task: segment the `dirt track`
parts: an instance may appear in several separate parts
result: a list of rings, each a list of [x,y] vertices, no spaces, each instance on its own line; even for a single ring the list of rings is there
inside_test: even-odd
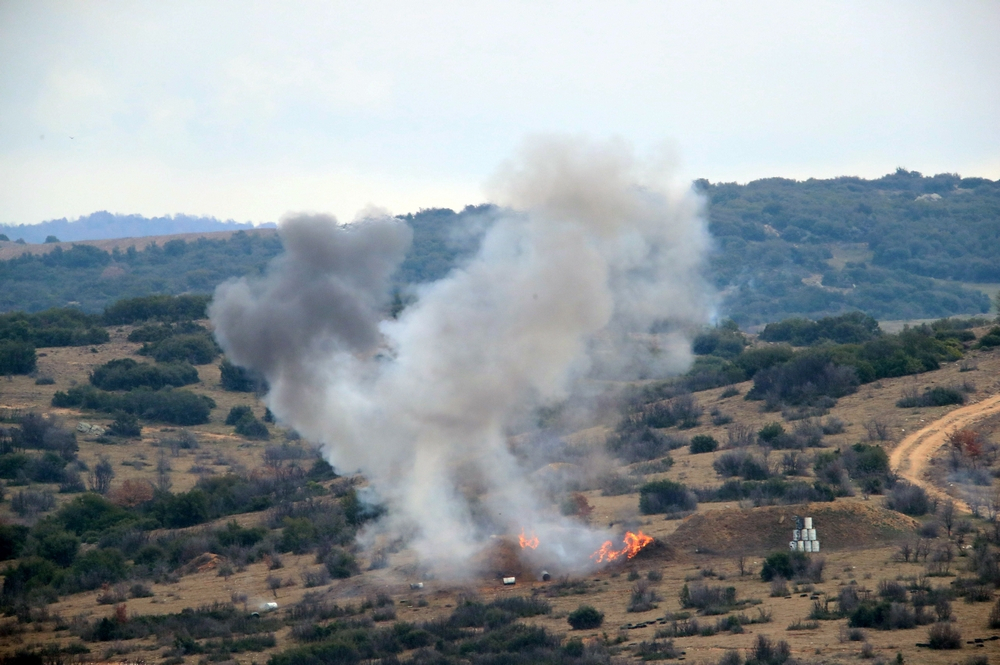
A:
[[[953,410],[941,418],[903,439],[890,455],[890,467],[903,478],[912,483],[923,487],[927,493],[942,500],[950,498],[956,501],[956,507],[965,512],[971,512],[966,502],[960,497],[952,497],[925,479],[924,474],[929,461],[938,449],[945,444],[947,435],[956,430],[969,427],[977,421],[1000,410],[1000,393],[989,397],[980,402],[972,404]]]

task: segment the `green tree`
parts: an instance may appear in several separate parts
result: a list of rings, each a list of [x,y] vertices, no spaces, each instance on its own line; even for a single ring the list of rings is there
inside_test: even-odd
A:
[[[35,370],[37,363],[37,356],[34,348],[30,343],[0,339],[0,374],[28,374]]]

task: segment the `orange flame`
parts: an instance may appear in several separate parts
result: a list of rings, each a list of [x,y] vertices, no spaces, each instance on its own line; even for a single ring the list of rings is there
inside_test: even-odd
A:
[[[524,530],[523,528],[519,537],[519,541],[521,549],[525,548],[536,549],[539,545],[539,540],[537,536],[533,532],[530,538],[526,538]]]
[[[619,550],[614,548],[612,541],[606,541],[600,548],[589,557],[597,563],[603,563],[612,562],[623,557],[630,559],[637,555],[641,550],[653,541],[653,538],[640,531],[637,533],[627,532],[624,537],[623,542],[623,548]]]

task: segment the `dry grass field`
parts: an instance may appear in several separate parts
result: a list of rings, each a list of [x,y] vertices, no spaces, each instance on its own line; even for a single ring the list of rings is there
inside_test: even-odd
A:
[[[618,524],[651,535],[656,542],[631,560],[599,567],[586,576],[539,581],[521,578],[511,587],[488,575],[462,581],[424,577],[422,564],[406,549],[390,552],[387,566],[371,570],[371,552],[359,552],[360,574],[307,589],[303,575],[321,568],[314,554],[281,554],[279,569],[264,559],[223,573],[228,563],[214,556],[198,557],[182,574],[151,585],[152,597],[127,599],[127,615],[168,614],[234,599],[247,614],[275,601],[279,617],[309,594],[343,605],[359,606],[381,594],[390,596],[393,612],[379,615],[385,621],[419,622],[447,618],[463,598],[537,595],[551,603],[551,613],[523,619],[561,635],[612,645],[621,662],[641,661],[639,646],[669,632],[681,610],[681,589],[701,584],[733,588],[744,614],[770,621],[745,625],[743,631],[673,638],[685,662],[717,662],[728,649],[749,650],[760,633],[789,643],[794,659],[810,663],[904,662],[937,664],[960,663],[979,655],[1000,663],[1000,631],[986,627],[996,591],[987,602],[951,601],[951,613],[964,643],[959,651],[938,651],[916,646],[927,641],[927,626],[898,630],[863,629],[863,640],[850,639],[844,618],[808,623],[814,604],[836,599],[846,585],[875,594],[881,581],[917,582],[948,587],[964,570],[974,533],[952,536],[955,555],[947,575],[927,578],[927,562],[900,559],[901,544],[918,540],[918,531],[932,516],[915,519],[885,508],[882,496],[858,494],[827,503],[754,507],[748,501],[700,503],[696,511],[677,520],[639,513],[637,493],[608,497],[595,488],[581,491],[593,509],[587,518],[594,525]],[[223,421],[231,406],[248,405],[260,418],[265,408],[252,394],[222,391],[218,362],[198,367],[201,382],[189,388],[216,400],[210,423],[188,428],[200,445],[195,449],[172,449],[165,442],[177,436],[177,427],[144,425],[141,439],[109,444],[79,432],[80,457],[91,468],[103,457],[113,464],[116,486],[127,480],[157,482],[157,465],[167,460],[172,492],[191,490],[200,477],[261,469],[267,443],[237,436]],[[947,416],[955,407],[901,409],[895,405],[905,389],[973,383],[972,403],[1000,394],[1000,351],[975,351],[933,373],[877,381],[840,400],[824,418],[840,418],[844,430],[823,438],[823,451],[863,442],[874,442],[890,453],[901,440]],[[34,376],[0,378],[0,411],[57,413],[71,429],[81,422],[108,426],[109,416],[50,407],[53,393],[87,381],[93,368],[115,358],[134,357],[140,345],[127,342],[128,326],[110,328],[111,342],[97,346],[40,349],[37,376],[53,378],[52,385],[38,385]],[[762,413],[761,402],[743,400],[752,383],[746,382],[725,398],[723,387],[694,394],[706,414],[698,427],[681,432],[685,438],[707,433],[723,444],[717,452],[692,455],[685,446],[672,451],[673,465],[666,471],[641,474],[644,481],[666,478],[694,487],[717,487],[721,481],[711,464],[724,450],[729,428],[740,423],[755,432],[768,423],[782,420],[781,413]],[[72,627],[86,620],[115,615],[116,605],[98,604],[99,589],[58,598],[47,610],[59,619],[18,625],[14,618],[1,619],[0,650],[7,653],[44,645],[80,643]],[[787,548],[796,515],[812,515],[824,548],[809,558],[824,561],[822,581],[788,584],[787,592],[775,596],[759,575],[764,557]],[[152,638],[87,644],[90,653],[62,658],[95,661],[157,663],[173,645]],[[918,481],[932,484],[961,501],[964,489],[946,479],[946,448],[933,453]],[[238,663],[264,663],[271,655],[293,644],[290,621],[275,631],[276,647],[231,655]],[[597,607],[606,617],[599,629],[570,631],[566,616],[583,603]],[[989,410],[968,421],[987,439],[996,440],[1000,411]],[[597,427],[566,438],[576,447],[601,448],[607,428]],[[239,515],[189,529],[198,532],[234,520],[245,526],[264,522],[264,512]],[[648,587],[652,608],[639,612],[626,611],[636,586]],[[5,500],[0,506],[0,520],[22,522]],[[986,519],[963,516],[972,531],[989,528]],[[271,424],[272,443],[283,441],[285,431]],[[718,616],[694,616],[704,626],[714,626]],[[950,540],[942,533],[932,539],[936,547]],[[55,493],[58,503],[69,501],[76,495]],[[181,659],[196,664],[203,658],[193,653]],[[710,415],[731,422],[712,426]],[[279,589],[268,581],[277,575],[283,581]]]

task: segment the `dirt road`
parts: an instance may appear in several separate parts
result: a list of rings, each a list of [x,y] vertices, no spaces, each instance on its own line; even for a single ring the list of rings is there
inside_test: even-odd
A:
[[[969,427],[979,420],[1000,410],[1000,394],[988,397],[982,401],[953,410],[941,418],[903,439],[890,455],[890,467],[901,477],[912,483],[923,487],[928,494],[944,501],[951,497],[956,503],[956,507],[965,512],[971,512],[962,497],[952,497],[925,479],[924,475],[930,459],[938,449],[946,443],[947,435],[954,431]]]

